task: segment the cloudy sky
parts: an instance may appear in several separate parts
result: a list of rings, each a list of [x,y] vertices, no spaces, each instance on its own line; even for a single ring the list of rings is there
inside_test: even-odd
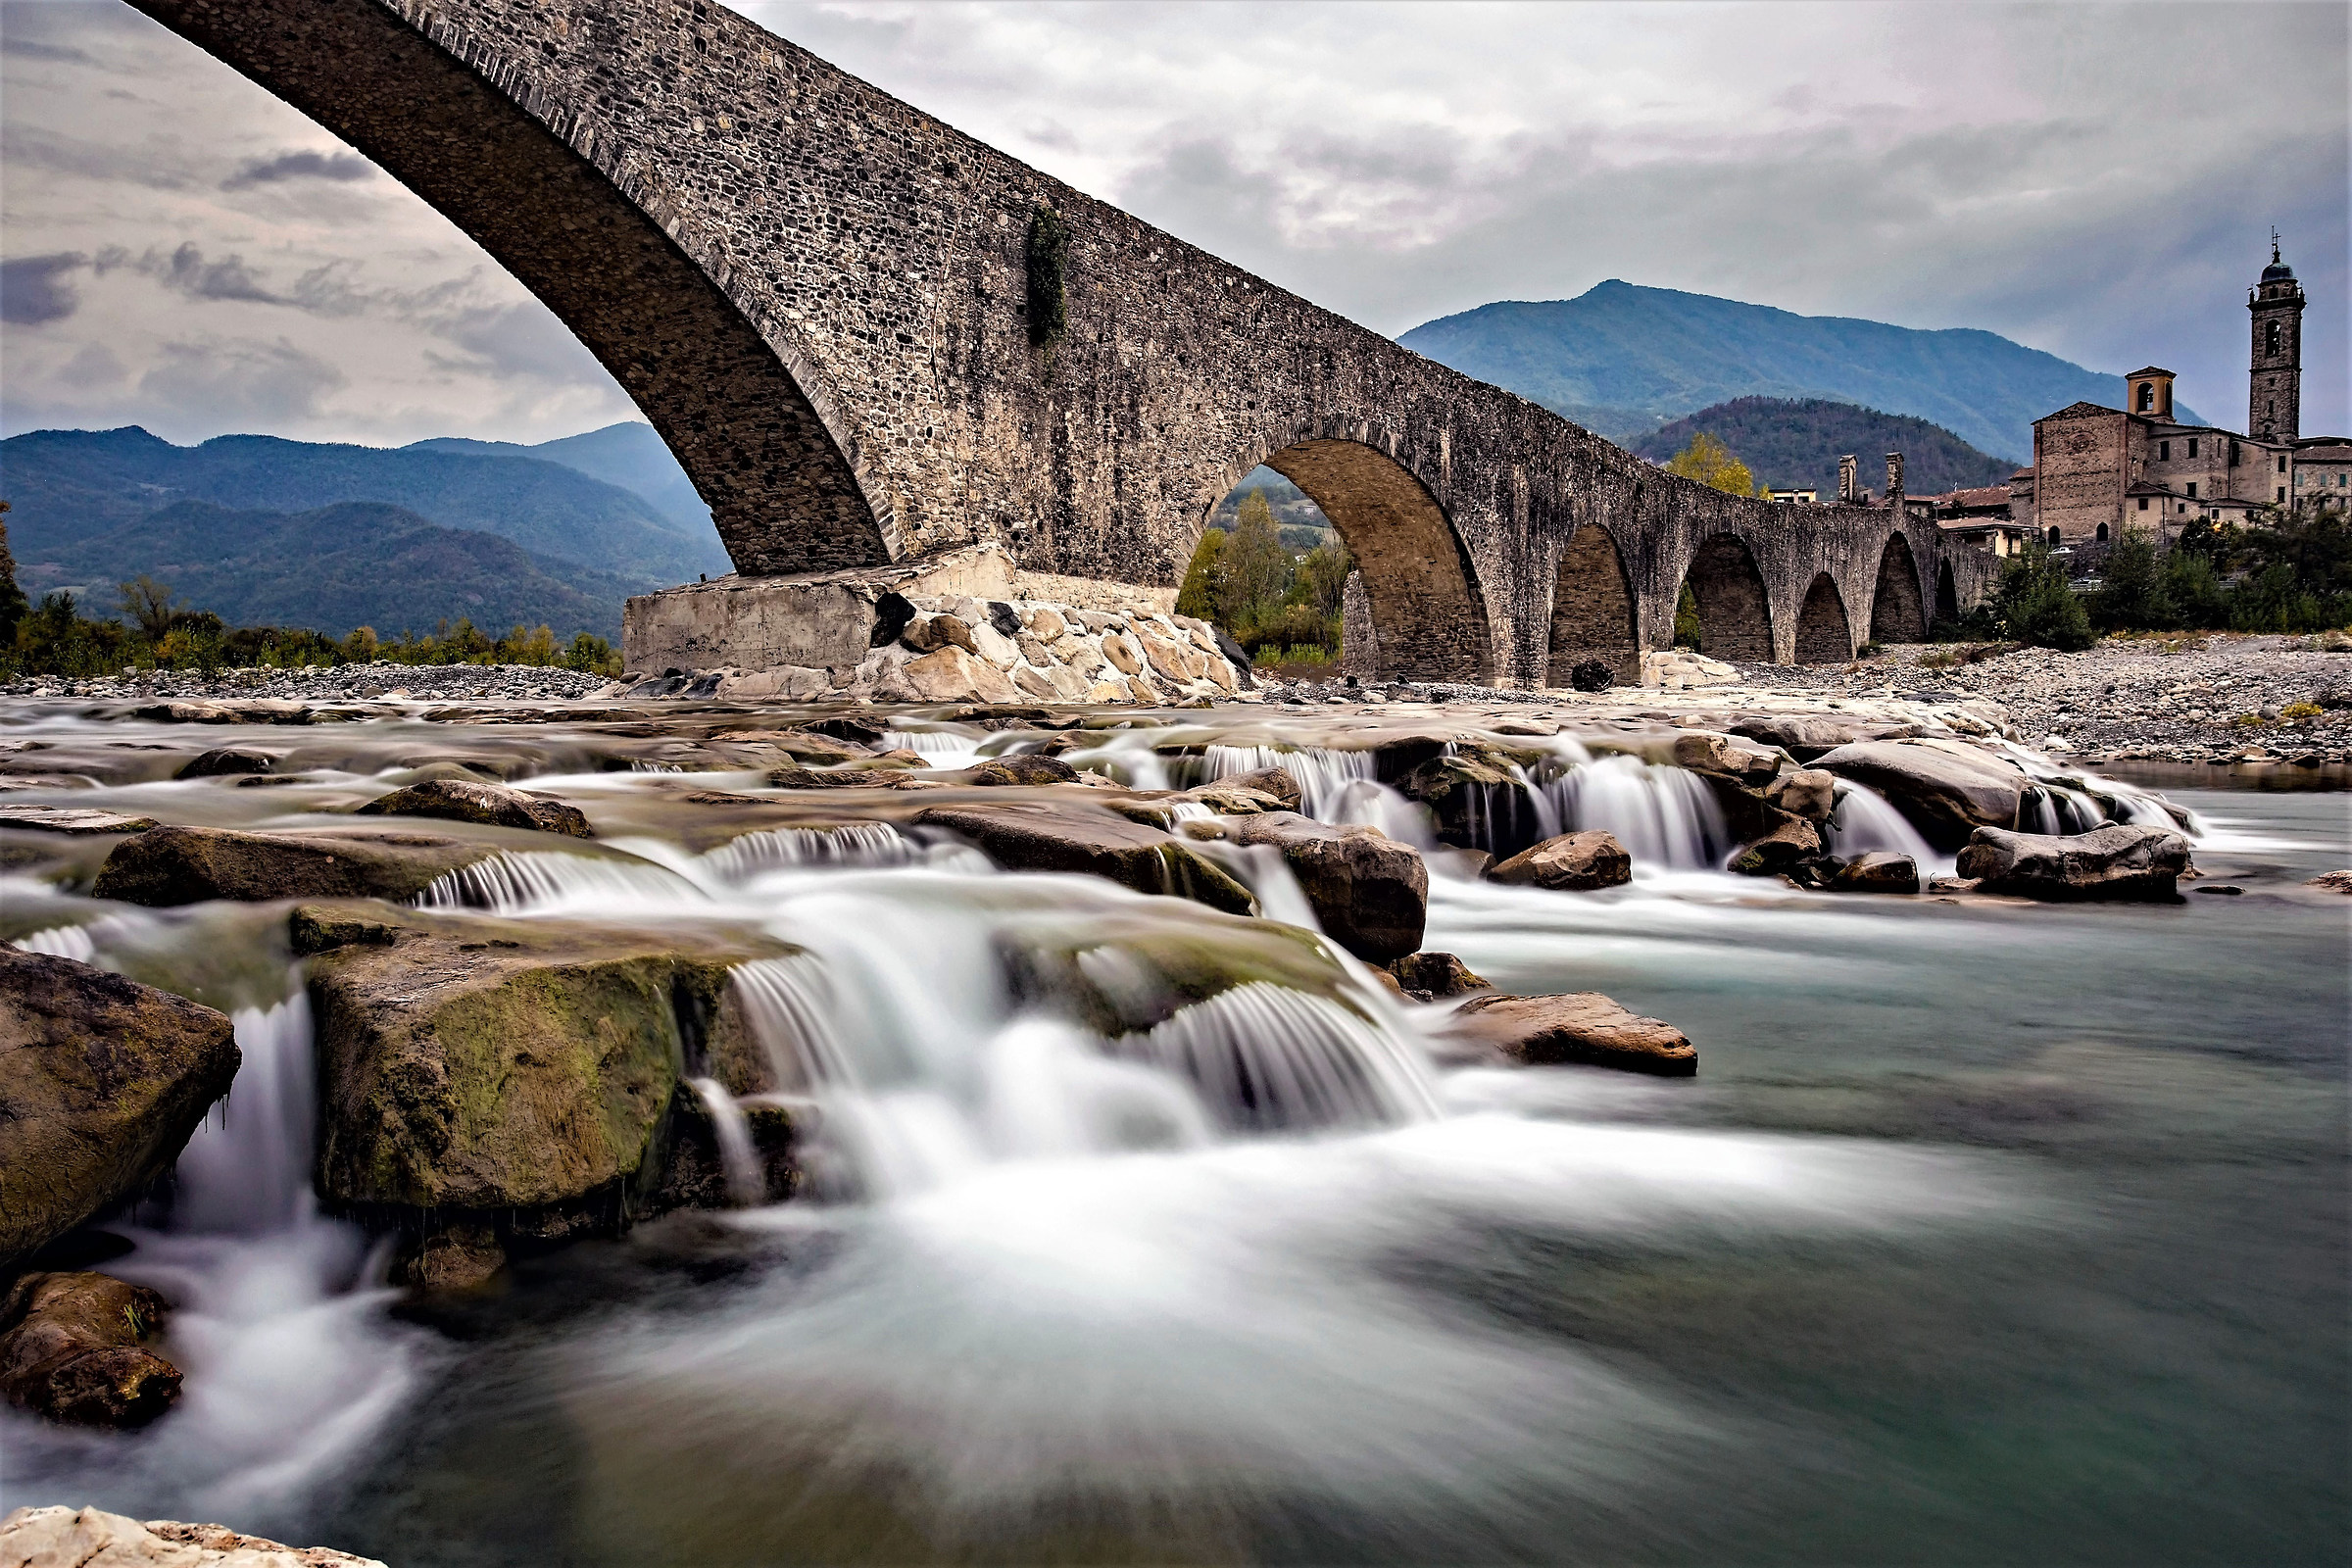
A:
[[[1492,300],[1570,298],[1606,277],[1920,327],[1982,326],[2105,371],[2157,362],[2181,371],[2181,399],[2227,423],[2244,416],[2244,299],[2277,223],[2309,293],[2304,430],[2352,427],[2347,346],[2348,28],[2345,5],[1831,5],[919,4],[876,2],[740,6],[761,24],[977,136],[1387,334]],[[627,398],[546,311],[447,222],[299,115],[115,0],[13,0],[0,6],[0,430],[140,423],[177,442],[247,430],[385,444],[449,432],[536,441],[635,416]]]

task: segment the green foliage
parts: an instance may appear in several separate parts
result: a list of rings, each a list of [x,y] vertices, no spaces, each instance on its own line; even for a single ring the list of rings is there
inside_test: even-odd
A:
[[[2228,623],[2228,594],[2211,555],[2191,550],[2182,542],[2177,545],[2165,563],[2162,591],[2173,610],[2176,625],[2193,628],[2215,628]]]
[[[2144,530],[2129,527],[2109,551],[2092,612],[2100,630],[2149,630],[2169,628],[2178,623],[2178,610],[2167,591],[2164,570],[2153,542]]]
[[[1855,453],[1869,463],[1889,450],[1906,454],[1906,489],[1921,495],[2004,484],[2015,464],[1976,448],[1950,430],[1929,420],[1823,399],[1794,400],[1758,396],[1733,399],[1680,418],[1635,440],[1629,450],[1661,463],[1702,430],[1714,433],[1740,454],[1762,481],[1785,488],[1813,487],[1826,499],[1835,497],[1838,456]]]
[[[1026,235],[1026,313],[1028,336],[1033,345],[1050,348],[1060,340],[1066,331],[1065,269],[1070,236],[1066,223],[1053,209],[1040,206],[1034,213]]]
[[[2008,637],[2022,643],[2072,652],[2089,647],[2094,638],[2084,607],[2071,587],[2064,567],[2053,558],[2046,543],[2034,539],[2004,568],[1995,602],[1996,612]]]
[[[11,509],[8,502],[0,499],[0,659],[13,646],[17,629],[30,607],[17,580],[14,558],[10,548],[5,514]]]
[[[1680,591],[1675,613],[1673,646],[1697,652],[1700,646],[1701,624],[1698,604],[1687,580]]]
[[[1290,553],[1264,493],[1253,487],[1243,494],[1232,532],[1208,528],[1189,564],[1176,606],[1178,612],[1201,617],[1221,627],[1255,659],[1291,663],[1329,662],[1341,648],[1346,583],[1354,563],[1334,530],[1318,530],[1318,542],[1300,558]],[[1310,658],[1301,650],[1320,650],[1318,658]]]
[[[2190,519],[2165,565],[2163,587],[2176,612],[2176,624],[2193,628],[2286,633],[2312,632],[2352,623],[2352,516],[2342,505],[2322,505],[2267,512],[2261,524],[2244,528],[2207,518]]]
[[[1721,439],[1702,430],[1693,436],[1689,445],[1663,466],[1666,470],[1729,494],[1746,496],[1762,493],[1750,470]]]

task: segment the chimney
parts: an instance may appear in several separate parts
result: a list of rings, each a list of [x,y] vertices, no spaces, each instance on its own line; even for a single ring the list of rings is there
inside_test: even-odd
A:
[[[1859,503],[1857,458],[1853,455],[1842,455],[1838,461],[1838,496],[1840,504],[1852,505]]]
[[[1886,454],[1888,503],[1897,513],[1902,512],[1904,491],[1904,457],[1900,451]]]

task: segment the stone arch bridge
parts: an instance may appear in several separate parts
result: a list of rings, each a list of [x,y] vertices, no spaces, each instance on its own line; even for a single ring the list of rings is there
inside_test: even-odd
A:
[[[1554,685],[1587,657],[1630,674],[1641,648],[1667,646],[1681,584],[1690,582],[1709,653],[1780,662],[1846,659],[1860,642],[1923,638],[1942,551],[1936,528],[1894,508],[1779,506],[1716,493],[1665,473],[1526,400],[1453,372],[1068,187],[704,0],[133,0],[133,4],[337,133],[450,218],[552,308],[627,389],[687,468],[745,576],[879,566],[994,543],[1030,574],[1162,587],[1178,582],[1211,508],[1261,462],[1320,504],[1359,562],[1382,675]],[[1061,220],[1059,330],[1031,321],[1033,228],[1043,208]]]

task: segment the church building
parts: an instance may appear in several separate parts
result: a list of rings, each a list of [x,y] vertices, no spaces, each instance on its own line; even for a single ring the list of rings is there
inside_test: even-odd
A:
[[[2258,523],[2267,508],[2291,506],[2340,488],[2330,483],[2352,456],[2343,438],[2300,436],[2301,331],[2306,296],[2274,242],[2273,259],[2248,296],[2251,329],[2248,433],[2180,422],[2173,407],[2174,372],[2151,365],[2125,377],[2122,409],[2080,402],[2034,421],[2034,465],[2012,478],[2011,514],[2036,527],[2052,545],[2097,544],[2137,526],[2162,545],[2171,543],[2193,518]]]

